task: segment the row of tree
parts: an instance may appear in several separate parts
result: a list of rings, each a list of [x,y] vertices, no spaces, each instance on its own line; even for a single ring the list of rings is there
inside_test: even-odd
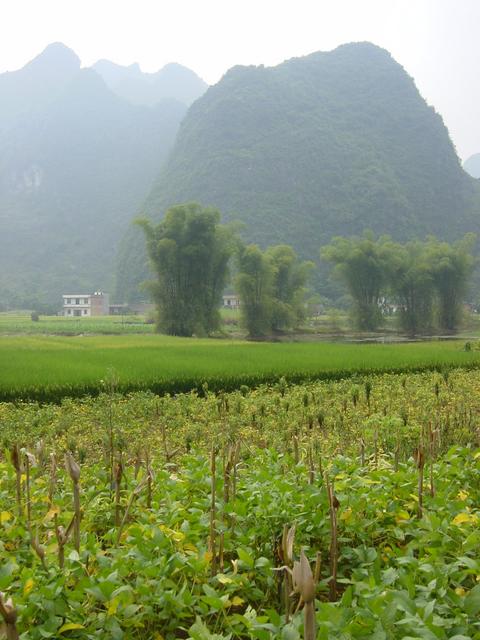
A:
[[[240,297],[243,323],[252,338],[297,326],[304,313],[303,301],[306,282],[314,263],[300,261],[292,248],[286,245],[273,246],[263,251],[256,245],[244,245],[234,225],[220,225],[220,214],[218,210],[190,203],[172,207],[161,222],[155,225],[145,218],[137,221],[144,231],[148,255],[156,278],[145,284],[158,308],[157,326],[160,331],[178,336],[209,335],[221,327],[220,307],[222,296],[230,276],[229,267],[234,256],[234,285]],[[348,238],[338,237],[320,251],[321,258],[335,265],[335,271],[345,283],[353,301],[353,316],[360,330],[376,330],[382,320],[382,302],[387,299],[398,304],[401,327],[411,335],[430,332],[436,316],[437,326],[445,332],[454,332],[458,327],[465,293],[474,262],[471,251],[475,238],[472,233],[453,245],[430,238],[424,242],[414,241],[404,244],[395,243],[388,237],[376,238],[368,232],[361,237]]]
[[[382,320],[382,302],[386,299],[398,305],[400,322],[403,330],[412,336],[423,333],[429,333],[435,323],[440,330],[449,333],[457,331],[461,319],[463,303],[474,264],[474,259],[471,254],[475,240],[475,234],[468,234],[459,242],[450,244],[431,237],[422,242],[417,240],[401,244],[394,242],[388,237],[375,238],[371,232],[367,232],[361,237],[347,238],[337,237],[321,250],[321,257],[335,265],[335,271],[344,282],[353,300],[353,316],[359,329],[366,330],[376,330]]]
[[[300,320],[303,309],[303,291],[311,263],[299,261],[291,246],[279,245],[262,252],[255,244],[246,246],[240,241],[235,225],[220,225],[220,214],[217,209],[201,207],[197,202],[173,207],[167,211],[165,218],[156,226],[143,217],[137,221],[144,231],[148,254],[155,279],[144,284],[157,306],[157,326],[160,331],[177,336],[208,335],[220,328],[221,320],[219,308],[229,276],[229,264],[232,257],[236,258],[236,275],[234,280],[241,299],[241,310],[244,324],[250,336],[257,337],[294,326]]]

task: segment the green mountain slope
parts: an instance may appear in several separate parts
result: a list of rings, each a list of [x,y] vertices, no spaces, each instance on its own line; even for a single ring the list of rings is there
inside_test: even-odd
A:
[[[145,213],[159,218],[169,205],[191,200],[220,208],[226,218],[245,222],[245,238],[263,245],[284,242],[291,243],[304,258],[318,258],[318,248],[336,234],[356,234],[369,227],[378,233],[388,233],[400,240],[432,233],[452,239],[479,227],[479,214],[475,211],[476,185],[462,169],[441,117],[420,96],[413,81],[386,51],[368,43],[344,45],[333,51],[290,60],[274,68],[236,66],[192,105],[180,129],[175,146],[146,203]],[[132,230],[122,244],[118,268],[119,298],[135,296],[137,284],[146,275],[140,235]]]
[[[74,53],[62,45],[53,45],[21,71],[0,75],[0,305],[33,306],[36,300],[60,305],[62,293],[90,291],[100,289],[111,290],[117,244],[152,184],[159,167],[172,145],[186,107],[176,100],[164,100],[154,107],[133,105],[115,95],[95,71],[80,68],[80,62]]]

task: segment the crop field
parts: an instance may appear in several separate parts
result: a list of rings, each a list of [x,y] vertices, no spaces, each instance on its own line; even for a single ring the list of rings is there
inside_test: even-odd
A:
[[[0,313],[0,335],[59,335],[72,336],[82,334],[112,334],[153,333],[154,325],[145,323],[143,316],[111,316],[80,318],[67,318],[60,316],[40,316],[39,321],[33,322],[29,313],[5,313]]]
[[[4,457],[0,461],[0,600],[9,623],[4,630],[25,640],[47,638],[192,640],[269,639],[480,639],[480,584],[480,371],[455,370],[417,374],[356,377],[346,380],[288,385],[285,381],[251,390],[158,397],[151,393],[117,394],[113,387],[100,396],[42,406],[32,403],[0,403]]]
[[[97,395],[104,382],[113,373],[120,391],[152,390],[158,393],[185,391],[201,387],[206,382],[211,389],[233,390],[243,384],[251,386],[274,381],[283,376],[292,382],[312,378],[339,378],[360,372],[425,370],[455,366],[476,367],[480,362],[480,352],[475,350],[466,352],[462,341],[401,344],[261,343],[224,340],[175,338],[157,335],[145,336],[125,336],[5,336],[0,338],[0,400],[11,400],[19,398],[55,401],[65,396]]]

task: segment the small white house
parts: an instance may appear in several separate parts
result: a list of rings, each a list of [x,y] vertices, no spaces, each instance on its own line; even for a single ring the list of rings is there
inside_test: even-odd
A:
[[[224,308],[234,309],[238,309],[240,306],[240,299],[238,295],[234,294],[224,294],[223,297],[222,304]]]
[[[66,317],[79,317],[100,316],[109,314],[109,294],[101,292],[95,292],[92,294],[65,294],[62,296],[63,300],[62,315]]]

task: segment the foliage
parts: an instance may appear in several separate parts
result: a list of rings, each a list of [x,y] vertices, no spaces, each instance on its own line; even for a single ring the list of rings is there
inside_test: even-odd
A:
[[[274,276],[274,267],[266,254],[256,245],[250,245],[240,249],[238,271],[236,279],[236,287],[240,296],[242,321],[250,337],[259,337],[269,333],[271,329],[272,319]]]
[[[100,398],[64,402],[63,406],[0,405],[0,416],[8,449],[0,462],[0,590],[13,599],[21,640],[63,637],[92,639],[189,638],[196,640],[301,638],[305,632],[299,597],[286,588],[285,565],[316,564],[312,603],[318,638],[449,639],[478,638],[480,512],[479,437],[475,418],[479,409],[480,373],[453,371],[448,375],[379,376],[362,379],[292,386],[285,382],[251,392],[191,394],[159,399],[149,393],[122,398],[111,385]],[[79,460],[81,514],[79,551],[71,537],[59,544],[72,519],[74,486],[71,461],[65,471],[60,460],[67,449]],[[327,488],[332,487],[338,531],[335,587],[332,598],[332,508]],[[419,493],[419,469],[414,454],[419,445],[426,451],[425,485]],[[424,505],[422,515],[417,512],[420,496]],[[290,545],[282,544],[287,530]]]
[[[145,218],[137,221],[145,233],[147,250],[156,279],[145,283],[157,306],[158,319],[157,328],[169,335],[190,336],[194,334],[209,334],[220,327],[219,306],[228,275],[228,263],[234,248],[234,240],[232,230],[219,226],[220,214],[216,209],[203,208],[196,203],[173,206],[167,213],[164,220],[155,226]]]
[[[401,327],[411,336],[428,332],[434,325],[434,310],[437,310],[437,323],[441,331],[453,333],[458,330],[462,314],[462,307],[475,260],[471,253],[477,236],[468,234],[460,241],[452,245],[432,237],[423,242],[417,240],[401,245],[386,237],[376,239],[371,232],[365,232],[363,237],[334,238],[330,244],[322,248],[321,255],[324,260],[334,263],[336,272],[345,283],[354,302],[353,312],[358,328],[374,330],[381,321],[381,302],[389,299],[398,304]]]
[[[344,281],[354,302],[353,316],[358,329],[370,331],[377,329],[381,321],[380,301],[387,282],[390,264],[390,257],[387,238],[381,238],[377,241],[371,232],[365,232],[363,236],[350,238],[334,237],[331,244],[322,248],[321,257],[325,260],[334,264],[339,275]]]
[[[273,331],[277,331],[296,327],[305,316],[304,297],[306,284],[309,273],[314,266],[313,262],[299,262],[295,251],[289,245],[277,245],[267,249],[267,255],[270,260],[274,270],[272,294],[272,315],[271,322]]]
[[[432,266],[426,253],[425,244],[417,241],[413,241],[403,246],[398,244],[391,246],[393,267],[391,270],[390,289],[395,299],[399,304],[400,324],[403,330],[411,336],[429,332],[432,328],[433,323],[434,281],[432,273]]]
[[[287,61],[275,67],[236,66],[192,105],[182,123],[172,151],[146,202],[146,214],[157,217],[175,203],[192,200],[218,207],[229,220],[238,219],[245,224],[244,240],[262,247],[288,242],[302,259],[318,259],[318,247],[339,235],[361,234],[366,227],[379,235],[388,234],[398,242],[433,234],[452,242],[466,232],[479,230],[479,185],[463,171],[441,117],[423,100],[410,76],[386,51],[368,43],[357,43]],[[129,288],[145,279],[145,260],[141,260],[142,239],[130,234],[121,254],[122,274],[130,275]],[[340,295],[326,277],[326,264],[315,274],[318,291],[332,299]]]
[[[469,278],[473,270],[474,260],[471,253],[475,240],[474,234],[467,234],[461,241],[452,246],[447,243],[431,238],[428,243],[427,251],[433,279],[438,297],[438,319],[440,328],[448,333],[457,331],[461,318],[462,308]]]
[[[240,247],[238,254],[238,271],[236,279],[236,286],[241,299],[241,310],[243,323],[250,337],[258,337],[297,326],[304,317],[304,289],[309,272],[314,265],[310,262],[299,262],[295,252],[289,245],[280,245],[269,247],[264,253],[256,244]]]

